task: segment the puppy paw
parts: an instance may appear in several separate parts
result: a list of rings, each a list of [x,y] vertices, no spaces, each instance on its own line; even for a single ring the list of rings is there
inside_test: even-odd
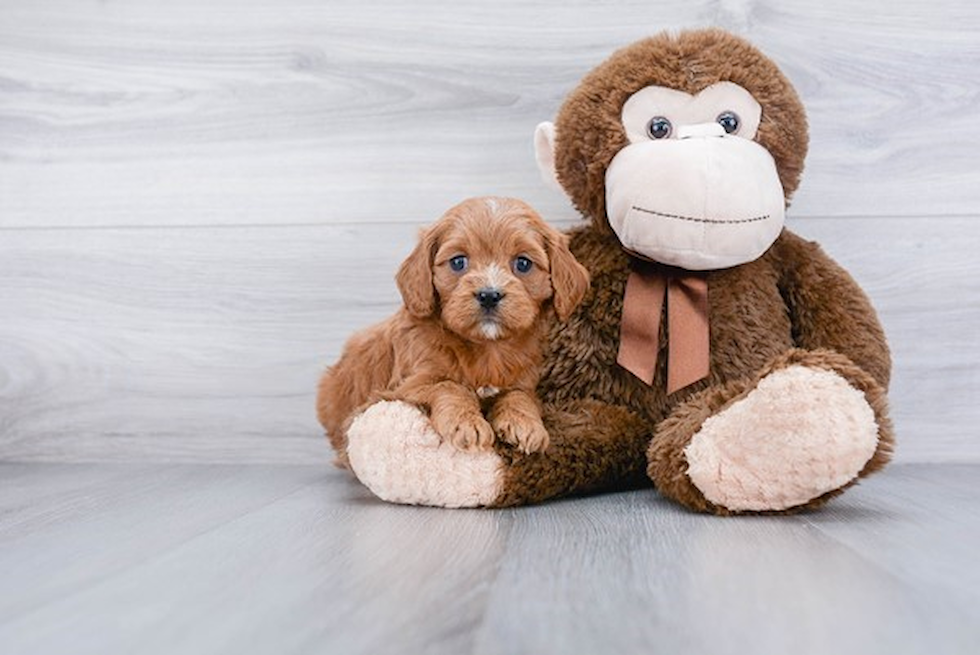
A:
[[[441,415],[432,417],[433,426],[442,438],[461,451],[483,450],[491,450],[494,442],[494,430],[482,415],[478,413],[463,414],[452,417]]]
[[[548,433],[540,419],[515,412],[501,412],[493,416],[492,424],[495,431],[501,440],[514,446],[526,453],[542,452],[547,449],[550,441]]]

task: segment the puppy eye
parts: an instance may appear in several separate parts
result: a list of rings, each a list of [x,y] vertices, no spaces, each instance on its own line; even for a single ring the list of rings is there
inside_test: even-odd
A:
[[[466,270],[468,266],[468,258],[464,255],[458,255],[451,258],[448,263],[449,263],[450,268],[453,272],[460,273]]]
[[[513,268],[516,273],[521,274],[526,274],[533,268],[533,262],[528,258],[524,256],[519,256],[513,260]]]
[[[739,116],[735,112],[729,111],[725,111],[716,117],[716,122],[720,124],[728,135],[734,133],[739,129],[741,124]]]
[[[647,125],[647,134],[653,139],[663,139],[669,137],[672,132],[672,124],[666,117],[658,116],[651,119]]]

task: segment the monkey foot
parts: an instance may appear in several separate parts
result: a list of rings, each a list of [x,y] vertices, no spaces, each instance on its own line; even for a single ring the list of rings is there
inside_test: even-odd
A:
[[[503,478],[501,458],[493,451],[465,452],[442,440],[432,428],[427,417],[415,406],[397,401],[383,401],[369,407],[353,421],[347,433],[348,441],[347,451],[351,468],[359,480],[381,499],[392,503],[449,507],[480,507],[489,505],[500,495]]]
[[[741,398],[705,420],[684,450],[690,480],[710,503],[731,511],[755,511],[782,510],[803,505],[823,495],[843,487],[855,479],[876,452],[880,432],[875,413],[864,394],[834,370],[794,364],[769,373]]]

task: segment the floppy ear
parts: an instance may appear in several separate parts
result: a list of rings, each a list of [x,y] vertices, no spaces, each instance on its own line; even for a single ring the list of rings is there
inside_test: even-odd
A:
[[[435,291],[433,283],[432,266],[436,242],[435,228],[420,231],[419,243],[401,265],[396,275],[396,282],[406,307],[410,314],[418,318],[422,318],[432,315],[435,311]]]
[[[569,237],[549,226],[545,234],[546,247],[549,255],[551,270],[551,280],[554,291],[553,303],[559,318],[563,320],[567,319],[581,302],[590,286],[590,276],[588,270],[576,260],[569,249]]]

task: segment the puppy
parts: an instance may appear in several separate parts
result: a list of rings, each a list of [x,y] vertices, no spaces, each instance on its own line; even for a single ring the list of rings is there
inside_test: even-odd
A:
[[[516,199],[490,197],[469,199],[448,210],[435,224],[421,232],[420,241],[401,266],[395,278],[405,305],[392,317],[351,337],[338,362],[327,370],[320,381],[317,402],[318,417],[339,457],[338,464],[346,467],[346,427],[359,410],[381,398],[411,402],[428,412],[434,431],[461,450],[490,449],[496,437],[527,453],[543,451],[549,442],[535,393],[550,316],[566,319],[589,290],[589,272],[569,253],[568,237],[546,224],[530,206]]]

